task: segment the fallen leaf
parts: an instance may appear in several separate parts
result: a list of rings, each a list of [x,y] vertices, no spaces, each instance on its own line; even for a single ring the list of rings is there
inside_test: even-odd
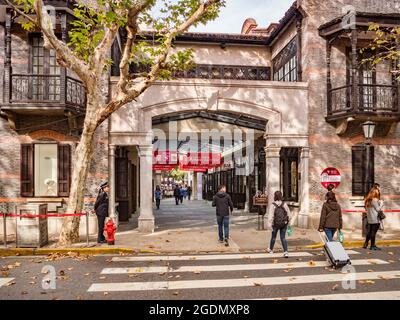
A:
[[[377,265],[377,262],[374,260],[368,260],[368,263],[375,265]]]
[[[24,273],[29,273],[29,270],[25,270]]]
[[[32,276],[31,279],[36,280],[37,278],[37,276]]]
[[[249,278],[249,276],[245,275],[244,278]]]
[[[17,283],[14,281],[12,281],[6,284],[7,288],[8,287],[13,285]]]
[[[370,280],[366,280],[365,283],[370,284],[375,284],[375,281]]]
[[[275,258],[273,261],[274,264],[277,264],[278,262],[277,258],[276,260]]]
[[[336,291],[339,287],[338,283],[337,285],[336,283],[332,288],[331,290],[334,291]]]
[[[91,273],[87,273],[83,275],[88,276],[91,275],[89,274]]]
[[[378,278],[384,280],[392,280],[393,278],[380,275],[378,275]]]
[[[64,276],[65,275],[65,271],[64,270],[60,270],[59,273],[60,276]]]
[[[200,274],[202,272],[197,270],[192,273],[196,274]]]
[[[196,257],[191,257],[190,260],[196,260]]]
[[[172,294],[174,295],[179,295],[179,291],[178,293],[177,291]]]
[[[106,279],[106,277],[104,276],[100,276],[99,279],[102,280]]]
[[[180,275],[176,275],[175,278],[180,278],[181,276]]]
[[[162,276],[166,274],[165,272],[160,272],[159,275]]]
[[[297,278],[294,277],[293,278],[289,278],[289,281],[293,281]]]
[[[287,273],[291,272],[293,269],[289,268],[290,269],[285,269],[284,272]]]
[[[254,286],[263,286],[263,283],[254,283]]]
[[[316,263],[312,260],[308,262],[308,265],[313,267],[316,266]]]
[[[8,271],[2,271],[2,277],[6,278],[6,276],[7,278],[9,274]]]
[[[374,272],[374,270],[370,269],[369,268],[368,272]]]
[[[32,285],[33,285],[37,283],[35,281],[31,281],[31,282],[28,283]]]
[[[23,291],[22,290],[21,295],[25,295],[29,293],[27,291]]]
[[[133,278],[138,277],[138,274],[133,274],[129,275],[129,278]]]
[[[83,300],[82,296],[78,295],[76,298],[76,300]]]
[[[108,292],[104,292],[103,295],[105,296],[110,294]]]
[[[397,261],[392,260],[388,260],[389,263],[395,263]]]
[[[67,269],[67,270],[71,271],[75,268],[71,267]]]
[[[394,255],[394,253],[392,252],[388,252],[389,255]]]
[[[172,242],[169,240],[165,240],[165,242],[170,243],[168,242]]]

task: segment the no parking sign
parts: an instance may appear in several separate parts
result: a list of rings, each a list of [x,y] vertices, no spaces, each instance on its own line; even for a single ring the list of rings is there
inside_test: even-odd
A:
[[[335,187],[336,188],[340,185],[341,181],[341,175],[338,169],[330,167],[323,170],[320,177],[322,186],[326,189],[327,189],[329,184],[333,184]]]

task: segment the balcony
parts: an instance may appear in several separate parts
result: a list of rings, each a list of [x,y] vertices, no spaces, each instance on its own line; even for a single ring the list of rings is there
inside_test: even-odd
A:
[[[1,107],[2,110],[7,110],[19,113],[23,111],[44,111],[47,113],[62,113],[68,111],[75,113],[81,113],[85,111],[86,95],[84,87],[80,81],[68,76],[56,75],[17,74],[12,74],[9,79],[5,84],[5,93],[4,102]],[[7,89],[8,85],[9,91]]]
[[[348,85],[331,89],[328,93],[328,103],[327,122],[334,122],[351,118],[358,120],[371,119],[378,121],[400,121],[400,104],[399,87],[396,85],[375,85],[360,84],[355,91],[353,90],[354,86]]]

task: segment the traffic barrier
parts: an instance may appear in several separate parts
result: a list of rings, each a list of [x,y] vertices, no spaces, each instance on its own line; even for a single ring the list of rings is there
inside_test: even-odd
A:
[[[3,225],[4,247],[7,248],[7,226],[6,228],[7,217],[24,218],[39,218],[60,217],[82,216],[86,216],[86,244],[88,248],[89,246],[89,212],[84,212],[86,213],[78,213],[70,214],[66,213],[62,214],[23,214],[5,213],[1,213],[1,217],[3,217]]]
[[[348,213],[365,213],[368,211],[364,210],[344,210],[341,212]],[[383,210],[383,212],[388,213],[399,213],[400,211],[400,210]]]

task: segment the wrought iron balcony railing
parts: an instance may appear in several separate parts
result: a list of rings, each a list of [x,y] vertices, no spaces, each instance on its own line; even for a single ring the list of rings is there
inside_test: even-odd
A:
[[[64,78],[60,75],[49,75],[27,74],[12,74],[10,84],[10,104],[18,104],[39,103],[47,106],[64,104],[77,109],[84,109],[86,102],[86,95],[84,87],[80,81],[68,76]]]
[[[399,107],[400,103],[399,88],[397,85],[375,85],[360,84],[355,91],[352,85],[343,86],[331,89],[328,95],[328,119],[334,120],[343,117],[362,115],[379,116],[379,115],[390,116],[398,116],[400,113]]]

